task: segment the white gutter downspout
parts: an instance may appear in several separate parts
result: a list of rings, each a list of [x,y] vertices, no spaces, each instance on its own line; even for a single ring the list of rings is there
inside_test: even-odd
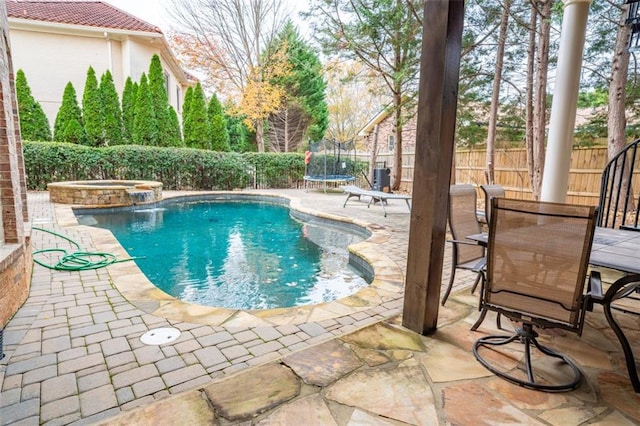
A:
[[[567,194],[578,96],[587,21],[589,9],[592,0],[565,0],[561,36],[548,135],[541,195],[541,201],[565,202]]]
[[[113,75],[113,68],[112,47],[112,43],[108,33],[104,31],[104,36],[106,40],[107,44],[107,54],[108,62],[107,67],[108,65],[108,69]]]

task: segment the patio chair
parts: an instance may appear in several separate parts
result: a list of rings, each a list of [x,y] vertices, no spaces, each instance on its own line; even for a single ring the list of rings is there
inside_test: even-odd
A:
[[[472,289],[473,294],[479,282],[485,278],[483,272],[486,262],[485,249],[476,242],[466,239],[466,236],[481,233],[481,226],[476,216],[477,202],[476,190],[473,185],[468,184],[450,185],[448,217],[452,240],[448,240],[452,245],[452,265],[449,283],[441,302],[444,307],[452,289],[457,269],[469,270],[478,273]]]
[[[609,228],[617,228],[635,231],[640,231],[640,193],[638,189],[638,170],[640,166],[640,153],[638,149],[640,145],[640,139],[637,139],[628,145],[609,161],[602,173],[598,210],[599,214],[597,226]]]
[[[484,194],[485,206],[485,218],[487,225],[490,221],[491,207],[491,199],[495,197],[505,197],[505,192],[504,188],[500,185],[494,185],[496,184],[491,185],[485,184],[487,185],[481,185],[480,187]]]
[[[589,294],[583,295],[596,220],[596,211],[595,207],[502,198],[493,198],[492,203],[492,217],[489,227],[486,278],[480,300],[481,316],[471,329],[476,330],[488,311],[494,311],[518,323],[514,335],[491,335],[480,338],[474,344],[473,351],[476,358],[481,364],[499,377],[526,388],[547,391],[561,391],[573,389],[579,385],[582,375],[577,366],[566,356],[538,342],[535,327],[564,329],[581,335],[585,311],[591,309],[593,302],[591,296],[600,297],[602,293],[599,272],[592,272],[589,278]],[[490,364],[489,360],[497,360],[495,347],[509,344],[515,341],[523,344],[524,360],[514,371],[503,371]],[[532,346],[545,355],[559,359],[565,364],[549,365],[541,371],[547,371],[547,376],[542,373],[534,374],[531,353]],[[563,365],[571,374],[560,375],[556,368]],[[490,348],[491,355],[486,358],[481,353]],[[536,364],[549,358],[536,358]],[[506,356],[513,357],[511,350]]]

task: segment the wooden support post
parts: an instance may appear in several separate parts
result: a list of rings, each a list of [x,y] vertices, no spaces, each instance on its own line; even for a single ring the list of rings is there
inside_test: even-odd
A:
[[[446,229],[448,196],[455,144],[454,140],[464,7],[464,0],[426,0],[424,8],[423,29],[417,124],[417,137],[413,186],[413,204],[411,216],[403,317],[403,326],[422,334],[432,332],[436,329],[440,295]]]

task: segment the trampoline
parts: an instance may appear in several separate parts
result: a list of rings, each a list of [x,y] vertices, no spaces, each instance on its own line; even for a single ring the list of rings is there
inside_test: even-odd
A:
[[[304,179],[306,191],[308,182],[323,183],[323,189],[326,193],[328,183],[336,184],[353,182],[356,180],[355,176],[356,154],[354,141],[342,142],[324,139],[316,142],[309,142],[309,148],[305,154],[305,172]]]

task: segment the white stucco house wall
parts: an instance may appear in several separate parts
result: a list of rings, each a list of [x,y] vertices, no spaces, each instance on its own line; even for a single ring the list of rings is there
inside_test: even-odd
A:
[[[159,54],[164,71],[169,102],[180,116],[184,94],[187,87],[194,83],[182,69],[159,28],[102,1],[34,1],[6,0],[7,7],[11,50],[14,71],[23,70],[35,98],[42,106],[52,127],[61,102],[65,86],[70,81],[75,88],[80,106],[88,68],[93,66],[98,79],[107,69],[111,71],[120,98],[128,76],[138,83],[142,73],[147,73],[152,55]]]

